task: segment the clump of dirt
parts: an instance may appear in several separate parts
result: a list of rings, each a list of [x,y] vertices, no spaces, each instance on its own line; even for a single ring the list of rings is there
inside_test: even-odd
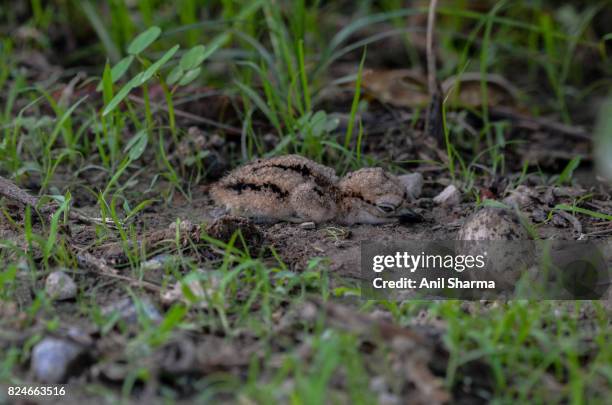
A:
[[[237,232],[239,236],[236,240],[237,247],[243,250],[247,249],[255,252],[259,251],[262,245],[264,238],[262,231],[251,221],[245,218],[228,215],[224,215],[214,221],[206,227],[206,233],[215,239],[228,243]]]

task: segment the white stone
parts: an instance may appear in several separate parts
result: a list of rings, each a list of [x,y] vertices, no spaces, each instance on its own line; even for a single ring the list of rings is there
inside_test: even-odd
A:
[[[299,227],[306,230],[311,230],[316,228],[314,227],[316,227],[314,222],[304,222],[300,224]]]
[[[76,297],[77,291],[77,285],[69,275],[61,271],[56,271],[48,275],[45,284],[45,289],[47,294],[54,300],[67,300]]]
[[[434,197],[433,201],[437,204],[444,206],[453,206],[459,204],[461,201],[461,193],[456,186],[451,184],[444,189],[441,193]]]

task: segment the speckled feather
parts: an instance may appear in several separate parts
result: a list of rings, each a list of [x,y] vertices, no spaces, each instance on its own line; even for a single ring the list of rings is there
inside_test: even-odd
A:
[[[407,205],[406,192],[399,178],[378,168],[366,168],[348,174],[340,180],[336,175],[334,170],[297,155],[286,155],[269,159],[262,159],[254,161],[235,169],[211,188],[211,195],[217,204],[223,206],[232,214],[249,217],[266,222],[284,221],[299,222],[312,221],[318,223],[332,221],[348,224],[357,223],[384,223],[397,221],[397,212]],[[382,212],[379,207],[381,204],[394,207],[394,212]]]

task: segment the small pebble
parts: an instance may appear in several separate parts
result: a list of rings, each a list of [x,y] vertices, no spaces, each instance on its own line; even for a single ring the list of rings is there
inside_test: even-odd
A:
[[[31,367],[38,382],[55,384],[65,382],[67,377],[73,373],[79,359],[84,353],[84,348],[76,343],[52,337],[46,337],[33,348],[32,354]]]
[[[545,222],[548,218],[548,215],[543,209],[539,208],[535,208],[532,212],[531,217],[533,221],[537,223],[541,223]]]
[[[299,227],[306,230],[311,230],[316,228],[315,223],[313,222],[304,222],[300,224]]]
[[[534,200],[537,195],[534,190],[530,188],[523,185],[520,185],[513,190],[509,194],[503,201],[504,203],[513,207],[518,207],[519,209],[523,209],[532,205]]]
[[[456,205],[461,202],[461,193],[456,186],[451,184],[444,189],[441,193],[434,197],[433,201],[437,204],[448,207]]]
[[[568,221],[560,215],[558,214],[553,214],[552,219],[552,224],[557,227],[564,228],[568,227]]]
[[[48,275],[45,284],[45,291],[53,300],[66,300],[75,298],[77,293],[77,286],[71,277],[62,271],[56,271]]]

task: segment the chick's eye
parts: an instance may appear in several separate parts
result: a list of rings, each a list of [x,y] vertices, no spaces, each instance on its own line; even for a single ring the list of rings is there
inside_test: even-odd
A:
[[[383,204],[379,204],[381,205],[377,205],[377,208],[382,211],[386,213],[390,213],[394,211],[395,209],[395,207],[391,205]]]

